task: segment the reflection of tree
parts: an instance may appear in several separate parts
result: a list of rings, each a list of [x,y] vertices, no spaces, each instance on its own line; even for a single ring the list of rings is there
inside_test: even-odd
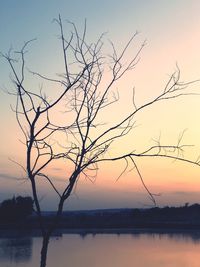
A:
[[[30,237],[25,237],[23,238],[14,238],[0,239],[0,261],[3,260],[8,260],[11,262],[19,263],[20,262],[29,262],[32,256],[32,238]]]
[[[192,232],[188,231],[190,232],[174,233],[170,233],[169,232],[168,237],[177,241],[182,242],[184,241],[185,243],[190,242],[198,244],[200,244],[200,233],[195,231],[190,231]]]
[[[153,239],[158,239],[163,240],[161,239],[166,239],[170,240],[171,239],[181,243],[181,242],[188,243],[186,242],[191,243],[200,244],[200,233],[196,231],[192,231],[182,230],[183,231],[175,230],[154,230],[153,232],[148,230],[147,231],[135,232],[131,233],[132,238],[135,240],[135,239],[139,240],[141,237],[145,235],[146,236]]]

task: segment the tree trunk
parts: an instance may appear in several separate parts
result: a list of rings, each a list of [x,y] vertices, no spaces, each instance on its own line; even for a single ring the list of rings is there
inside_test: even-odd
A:
[[[49,243],[50,235],[45,235],[44,237],[43,235],[43,240],[41,252],[41,256],[40,267],[46,267],[47,256],[48,248]]]
[[[49,242],[51,235],[57,227],[59,222],[59,218],[60,218],[62,213],[64,201],[64,198],[61,198],[58,209],[56,216],[54,217],[54,221],[53,221],[51,226],[49,226],[48,230],[45,231],[43,227],[41,228],[43,229],[42,233],[43,239],[41,253],[40,267],[46,267],[47,259],[47,255]],[[41,225],[42,227],[42,224]]]

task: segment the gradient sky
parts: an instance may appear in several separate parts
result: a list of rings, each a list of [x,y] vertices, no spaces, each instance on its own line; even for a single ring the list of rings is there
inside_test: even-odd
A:
[[[102,1],[60,0],[56,1],[50,0],[39,1],[35,0],[0,0],[0,51],[7,52],[11,46],[18,50],[24,42],[36,37],[37,41],[32,45],[29,54],[28,66],[44,74],[53,74],[60,71],[62,64],[59,58],[59,43],[57,38],[58,30],[52,20],[61,14],[62,18],[74,21],[80,30],[86,17],[87,21],[88,40],[94,40],[103,32],[107,32],[107,38],[112,40],[119,51],[137,29],[140,33],[135,43],[137,49],[145,38],[148,44],[143,51],[138,65],[120,84],[119,92],[122,102],[120,109],[111,112],[117,115],[125,110],[130,97],[130,90],[134,85],[136,89],[136,100],[138,105],[150,100],[162,91],[170,75],[175,71],[177,62],[181,70],[182,81],[190,81],[200,78],[200,18],[199,14],[200,6],[200,0],[126,0],[122,1],[116,0]],[[131,146],[135,149],[142,150],[153,144],[152,139],[156,139],[161,135],[162,144],[176,144],[180,133],[187,128],[182,143],[195,146],[186,148],[185,157],[195,160],[200,153],[200,129],[199,124],[200,104],[200,96],[185,96],[178,99],[159,103],[145,110],[137,116],[137,123],[139,127],[126,139],[116,147],[117,152],[125,150]],[[118,175],[123,168],[123,164],[114,165],[109,163],[101,166],[97,179],[94,184],[88,181],[80,180],[76,191],[67,203],[66,208],[75,209],[127,207],[142,207],[146,205],[152,205],[137,175],[134,171],[128,173],[115,182]],[[181,205],[187,202],[200,202],[200,167],[164,159],[144,159],[136,161],[151,192],[162,194],[157,199],[158,205]],[[9,157],[23,164],[25,157],[25,152],[19,142],[20,134],[14,115],[10,108],[10,104],[14,103],[14,98],[4,92],[4,88],[10,89],[9,75],[10,71],[4,60],[0,58],[0,110],[1,114],[0,121],[1,128],[0,135],[1,144],[0,151],[0,201],[6,197],[10,197],[14,194],[30,194],[30,185],[14,178],[23,176],[17,165],[10,161]],[[46,187],[41,186],[41,201],[45,209],[55,209],[55,199],[53,193],[48,191]],[[59,179],[64,179],[59,167],[52,169],[52,174]],[[187,89],[191,92],[200,93],[200,83],[191,86]],[[30,79],[30,86],[35,85]],[[60,182],[58,186],[62,186],[64,182]]]

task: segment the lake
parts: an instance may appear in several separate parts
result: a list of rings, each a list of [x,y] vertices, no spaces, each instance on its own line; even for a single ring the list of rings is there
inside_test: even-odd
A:
[[[187,267],[200,267],[200,233],[161,233],[107,234],[89,234],[85,235],[73,234],[63,234],[59,237],[53,237],[50,243],[48,257],[48,263],[47,267],[130,267]],[[35,267],[39,266],[39,256],[42,238],[29,236],[14,238],[0,238],[0,267]]]

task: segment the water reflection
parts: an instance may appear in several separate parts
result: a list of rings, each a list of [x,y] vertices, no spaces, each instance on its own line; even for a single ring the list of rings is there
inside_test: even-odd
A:
[[[149,237],[156,239],[161,239],[159,240],[165,239],[169,239],[169,243],[170,241],[170,239],[175,240],[178,242],[190,242],[198,244],[200,244],[200,231],[186,231],[184,232],[149,232],[137,233],[133,233],[131,234],[134,239],[138,239],[142,236],[140,235],[148,234]]]
[[[118,230],[120,231],[112,230],[114,231],[107,229],[109,230],[96,230],[92,231],[88,230],[72,231],[63,230],[63,234],[79,234],[81,238],[85,238],[86,236],[91,235],[94,237],[97,235],[102,234],[113,234],[117,236],[127,235],[131,235],[134,239],[138,239],[142,237],[140,236],[147,235],[152,238],[160,238],[158,239],[166,238],[183,241],[188,242],[200,243],[200,230],[198,231],[191,230],[190,232],[189,230],[183,231],[171,230],[167,231],[145,230]]]
[[[28,262],[31,260],[32,252],[32,238],[30,237],[26,237],[22,238],[10,238],[4,239],[6,238],[0,239],[0,259],[4,261],[5,260],[9,261],[10,262],[14,262],[18,263],[23,262]]]
[[[113,267],[128,267],[132,266],[137,267],[144,267],[148,266],[161,267],[199,267],[199,263],[200,257],[199,253],[200,247],[200,243],[195,243],[190,235],[186,235],[191,237],[187,239],[183,238],[185,234],[149,234],[139,233],[137,234],[95,234],[97,235],[89,234],[85,235],[84,240],[77,235],[65,235],[58,242],[54,241],[51,244],[49,262],[49,267],[55,266],[59,262],[56,267],[61,267],[66,266],[62,263],[68,262],[69,266],[78,267],[85,267],[89,266],[98,267],[106,266]],[[57,253],[54,252],[56,246],[57,250]],[[64,247],[65,252],[62,251]]]
[[[50,243],[48,255],[48,262],[47,267],[64,267],[68,266],[79,267],[123,267],[144,267],[148,266],[161,267],[199,267],[200,255],[200,232],[186,232],[182,233],[168,232],[163,233],[159,232],[155,233],[143,232],[127,233],[102,233],[82,231],[80,234],[65,233],[61,236],[52,238]],[[0,238],[0,267],[34,267],[39,265],[39,258],[42,239],[39,237],[30,237]]]

